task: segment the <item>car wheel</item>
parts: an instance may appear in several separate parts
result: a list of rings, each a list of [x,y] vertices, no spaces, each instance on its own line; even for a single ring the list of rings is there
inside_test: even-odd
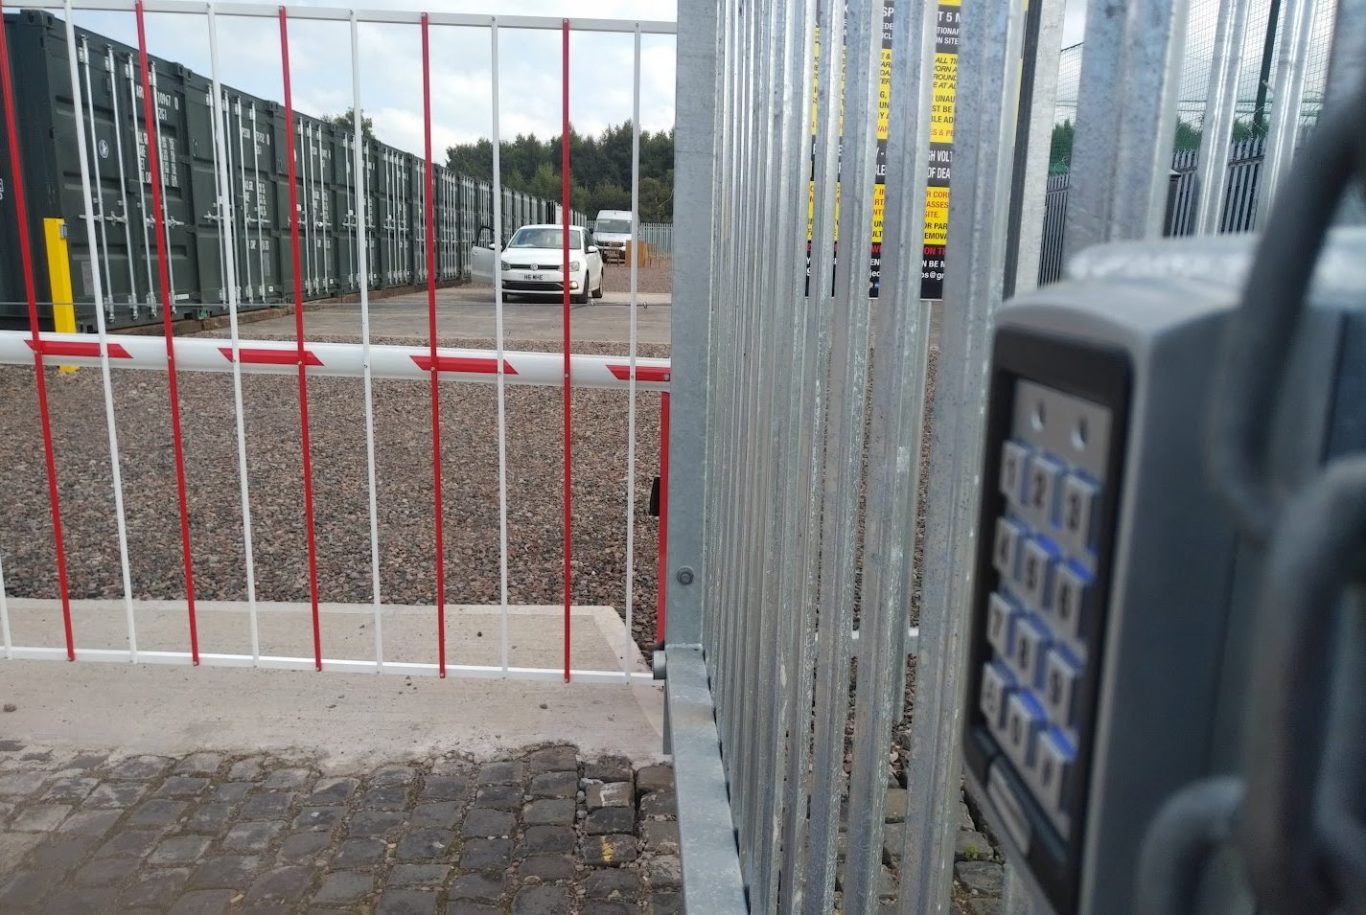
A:
[[[600,273],[598,283],[592,294],[593,298],[598,299],[603,298],[604,292],[605,269]]]
[[[581,285],[579,295],[575,297],[576,303],[585,305],[589,304],[591,295],[589,287],[590,279],[590,273],[585,271]]]

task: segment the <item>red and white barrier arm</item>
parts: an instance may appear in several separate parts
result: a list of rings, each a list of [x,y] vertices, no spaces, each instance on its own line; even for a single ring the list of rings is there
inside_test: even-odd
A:
[[[371,345],[370,352],[372,377],[424,381],[430,380],[431,352],[427,346]],[[506,384],[561,386],[565,381],[563,357],[560,353],[504,351],[504,379]],[[362,377],[364,365],[362,344],[305,342],[303,352],[309,376]],[[438,370],[443,380],[496,384],[498,358],[493,350],[437,348]],[[571,378],[574,387],[627,390],[631,370],[628,356],[571,355]],[[300,352],[295,341],[245,340],[239,345],[243,373],[296,375]],[[232,348],[228,339],[193,337],[175,338],[176,368],[181,371],[229,372],[232,368]],[[168,363],[164,341],[157,336],[120,336],[109,339],[110,367],[166,371]],[[60,357],[63,364],[99,367],[99,342],[95,334],[42,333],[43,356]],[[33,338],[25,331],[0,331],[0,364],[34,365]],[[670,378],[670,360],[636,357],[637,390],[668,391]]]

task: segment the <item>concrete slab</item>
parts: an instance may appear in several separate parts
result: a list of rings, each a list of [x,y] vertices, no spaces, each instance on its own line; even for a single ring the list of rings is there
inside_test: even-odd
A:
[[[628,657],[632,671],[649,670],[634,643],[626,637],[625,625],[612,607],[578,606],[571,608],[571,665],[580,670],[621,671]],[[561,606],[510,606],[507,621],[509,666],[559,669],[563,662],[563,611]],[[447,664],[502,666],[502,620],[497,605],[447,605],[445,618]],[[437,663],[437,624],[435,607],[383,604],[379,616],[385,662]],[[373,661],[376,657],[375,619],[372,604],[321,603],[319,615],[323,657],[331,659]],[[314,653],[310,604],[302,602],[257,602],[257,617],[261,655],[312,658]],[[250,617],[245,602],[203,601],[195,603],[200,652],[223,654],[251,654]],[[184,601],[134,601],[134,617],[139,651],[189,651],[188,618]],[[77,649],[128,649],[126,610],[121,600],[79,600],[70,602]],[[60,602],[10,597],[8,604],[13,645],[54,648],[63,644]]]
[[[318,757],[337,769],[380,760],[453,752],[484,758],[546,741],[576,743],[586,754],[621,753],[638,760],[661,755],[663,726],[662,689],[649,682],[599,684],[487,679],[381,676],[373,674],[55,661],[0,662],[0,697],[17,708],[0,719],[4,733],[22,735],[30,744],[75,750],[97,748],[121,754],[181,754],[200,750],[296,752]],[[612,608],[582,607],[572,612],[574,668],[621,669],[621,651],[629,645],[633,670],[646,669]],[[517,607],[508,614],[510,657],[515,666],[558,667],[562,619],[559,608]],[[448,607],[448,664],[498,664],[500,620],[495,607]],[[431,663],[435,655],[431,608],[383,607],[386,660]],[[373,659],[373,631],[370,606],[326,605],[322,612],[325,657]],[[263,651],[312,657],[311,622],[307,604],[262,604],[259,615]],[[79,648],[124,648],[122,603],[117,601],[79,601],[73,603],[73,623]],[[238,604],[207,602],[198,609],[202,651],[235,653],[248,647],[245,610]],[[176,636],[175,650],[185,650],[184,605],[175,601],[136,604],[141,651]],[[9,600],[11,623],[23,627],[58,612],[54,601]]]

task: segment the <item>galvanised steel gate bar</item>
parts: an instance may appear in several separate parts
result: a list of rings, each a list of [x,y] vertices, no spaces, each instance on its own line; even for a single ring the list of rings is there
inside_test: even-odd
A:
[[[947,270],[930,409],[931,307],[917,298],[930,120],[945,113],[935,82],[937,11],[932,4],[757,0],[685,0],[680,4],[676,194],[694,203],[676,213],[672,480],[667,576],[671,622],[666,654],[671,742],[678,773],[685,898],[691,911],[936,913],[948,909],[961,782],[959,751],[965,606],[973,587],[986,381],[992,323],[1008,289],[1028,290],[1037,281],[1063,6],[1061,0],[1025,4],[969,1],[962,6]],[[1069,253],[1109,239],[1153,237],[1161,232],[1175,128],[1174,95],[1184,52],[1188,0],[1152,0],[1123,7],[1090,2],[1071,206],[1057,228]],[[1236,47],[1247,16],[1246,0],[1222,0],[1218,59],[1212,68],[1202,172],[1215,172],[1233,126]],[[880,104],[889,113],[880,298],[870,300],[867,253],[874,219],[876,118]],[[909,724],[904,833],[893,841],[883,825],[889,755],[901,749],[895,724]],[[1299,123],[1303,41],[1286,40],[1278,125]],[[920,462],[928,466],[922,589],[918,602],[912,588]],[[804,295],[802,186],[809,167],[815,176],[807,203],[812,234],[809,295]],[[905,699],[907,661],[915,658],[914,710]],[[1027,904],[1008,875],[1006,908]],[[1278,142],[1294,149],[1288,125]],[[884,868],[884,847],[900,873]]]

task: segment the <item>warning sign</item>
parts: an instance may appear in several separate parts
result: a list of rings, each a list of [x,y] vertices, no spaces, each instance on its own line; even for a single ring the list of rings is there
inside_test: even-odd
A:
[[[960,0],[940,0],[938,7],[930,132],[931,140],[927,173],[927,187],[922,266],[921,298],[942,300],[948,223],[960,24]]]

